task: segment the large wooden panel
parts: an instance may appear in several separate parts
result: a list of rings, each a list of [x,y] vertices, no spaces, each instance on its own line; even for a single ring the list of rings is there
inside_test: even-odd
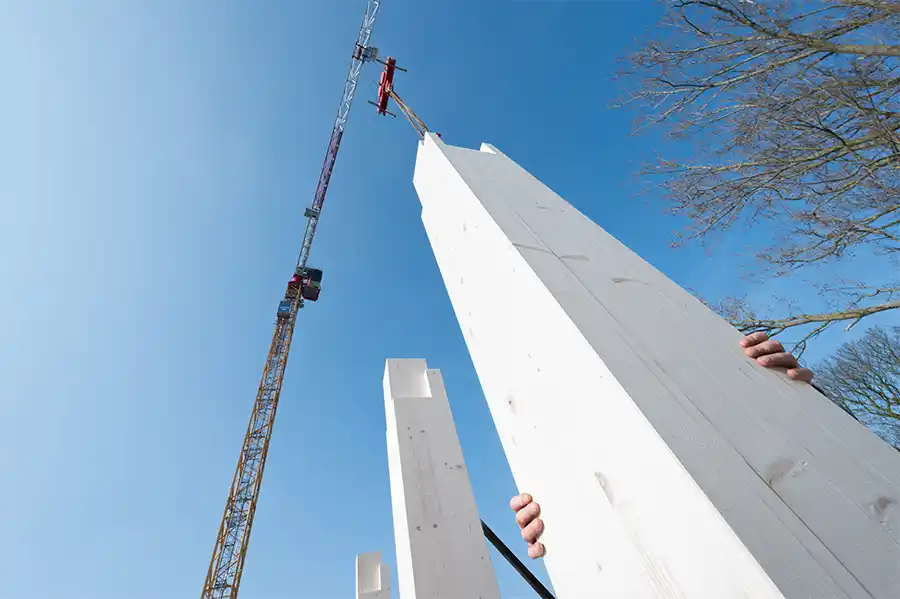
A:
[[[548,569],[561,599],[593,597],[770,597],[805,598],[847,597],[897,599],[900,595],[900,456],[811,388],[748,361],[737,346],[738,332],[496,149],[486,145],[479,151],[453,147],[430,135],[419,147],[414,182],[422,204],[422,219],[518,485],[536,496],[544,508]]]

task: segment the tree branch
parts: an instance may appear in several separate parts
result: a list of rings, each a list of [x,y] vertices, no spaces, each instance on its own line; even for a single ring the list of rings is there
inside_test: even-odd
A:
[[[742,331],[759,330],[765,331],[771,335],[777,335],[791,328],[816,323],[823,323],[830,325],[839,322],[851,320],[855,323],[864,318],[880,312],[900,308],[900,299],[876,305],[839,311],[815,314],[801,314],[781,319],[772,319],[752,320],[732,323]]]

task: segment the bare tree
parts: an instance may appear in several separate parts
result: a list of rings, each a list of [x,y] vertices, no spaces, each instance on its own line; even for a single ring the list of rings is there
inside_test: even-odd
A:
[[[900,294],[900,288],[873,288],[861,283],[852,284],[847,283],[835,285],[824,284],[820,290],[828,309],[817,313],[805,312],[790,300],[777,298],[779,305],[784,306],[789,315],[776,318],[762,318],[754,307],[750,305],[744,297],[728,296],[716,303],[703,302],[744,333],[764,331],[773,336],[795,328],[804,327],[800,336],[795,338],[791,349],[798,358],[803,355],[809,342],[837,322],[848,322],[844,331],[848,331],[864,317],[896,308],[900,302],[896,301]],[[877,296],[881,296],[882,302],[870,301]]]
[[[627,75],[641,83],[630,97],[640,109],[644,125],[661,125],[674,138],[696,142],[689,160],[662,159],[644,172],[662,176],[661,185],[674,211],[690,217],[691,227],[681,238],[701,239],[734,226],[770,219],[778,235],[759,255],[777,275],[862,254],[884,262],[884,280],[822,288],[831,303],[827,311],[809,313],[798,310],[774,319],[745,318],[734,322],[741,328],[777,332],[809,324],[804,340],[843,320],[851,325],[872,314],[900,307],[900,269],[900,0],[785,0],[669,0],[663,23],[655,38],[630,57]]]
[[[859,340],[843,344],[832,358],[826,360],[816,368],[816,383],[833,400],[855,416],[890,444],[900,449],[900,327],[895,327],[889,331],[876,327],[871,329]]]

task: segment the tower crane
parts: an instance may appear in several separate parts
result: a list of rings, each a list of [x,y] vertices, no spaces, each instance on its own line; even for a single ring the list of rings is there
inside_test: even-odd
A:
[[[312,204],[305,211],[306,225],[295,269],[277,309],[275,329],[223,514],[200,599],[237,599],[254,517],[256,510],[271,436],[297,315],[306,301],[315,301],[319,298],[322,270],[307,267],[308,260],[344,130],[364,63],[377,58],[377,49],[368,45],[380,6],[380,0],[367,0],[366,10],[357,37],[341,99]]]

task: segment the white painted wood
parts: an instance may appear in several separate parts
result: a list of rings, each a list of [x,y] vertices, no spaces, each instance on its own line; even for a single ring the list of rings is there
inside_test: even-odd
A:
[[[358,554],[356,560],[356,590],[357,599],[390,599],[390,579],[388,566],[382,562],[381,552],[369,552],[371,553]]]
[[[440,371],[428,368],[424,359],[389,359],[386,363],[384,381],[389,465],[398,571],[398,586],[402,599],[499,599],[499,593]]]
[[[431,134],[419,145],[414,182],[422,204],[422,220],[519,488],[532,493],[543,505],[548,569],[560,599],[595,597],[774,598],[900,598],[900,456],[810,387],[760,367],[742,355],[737,331],[496,149],[485,144],[480,151],[448,146]]]

